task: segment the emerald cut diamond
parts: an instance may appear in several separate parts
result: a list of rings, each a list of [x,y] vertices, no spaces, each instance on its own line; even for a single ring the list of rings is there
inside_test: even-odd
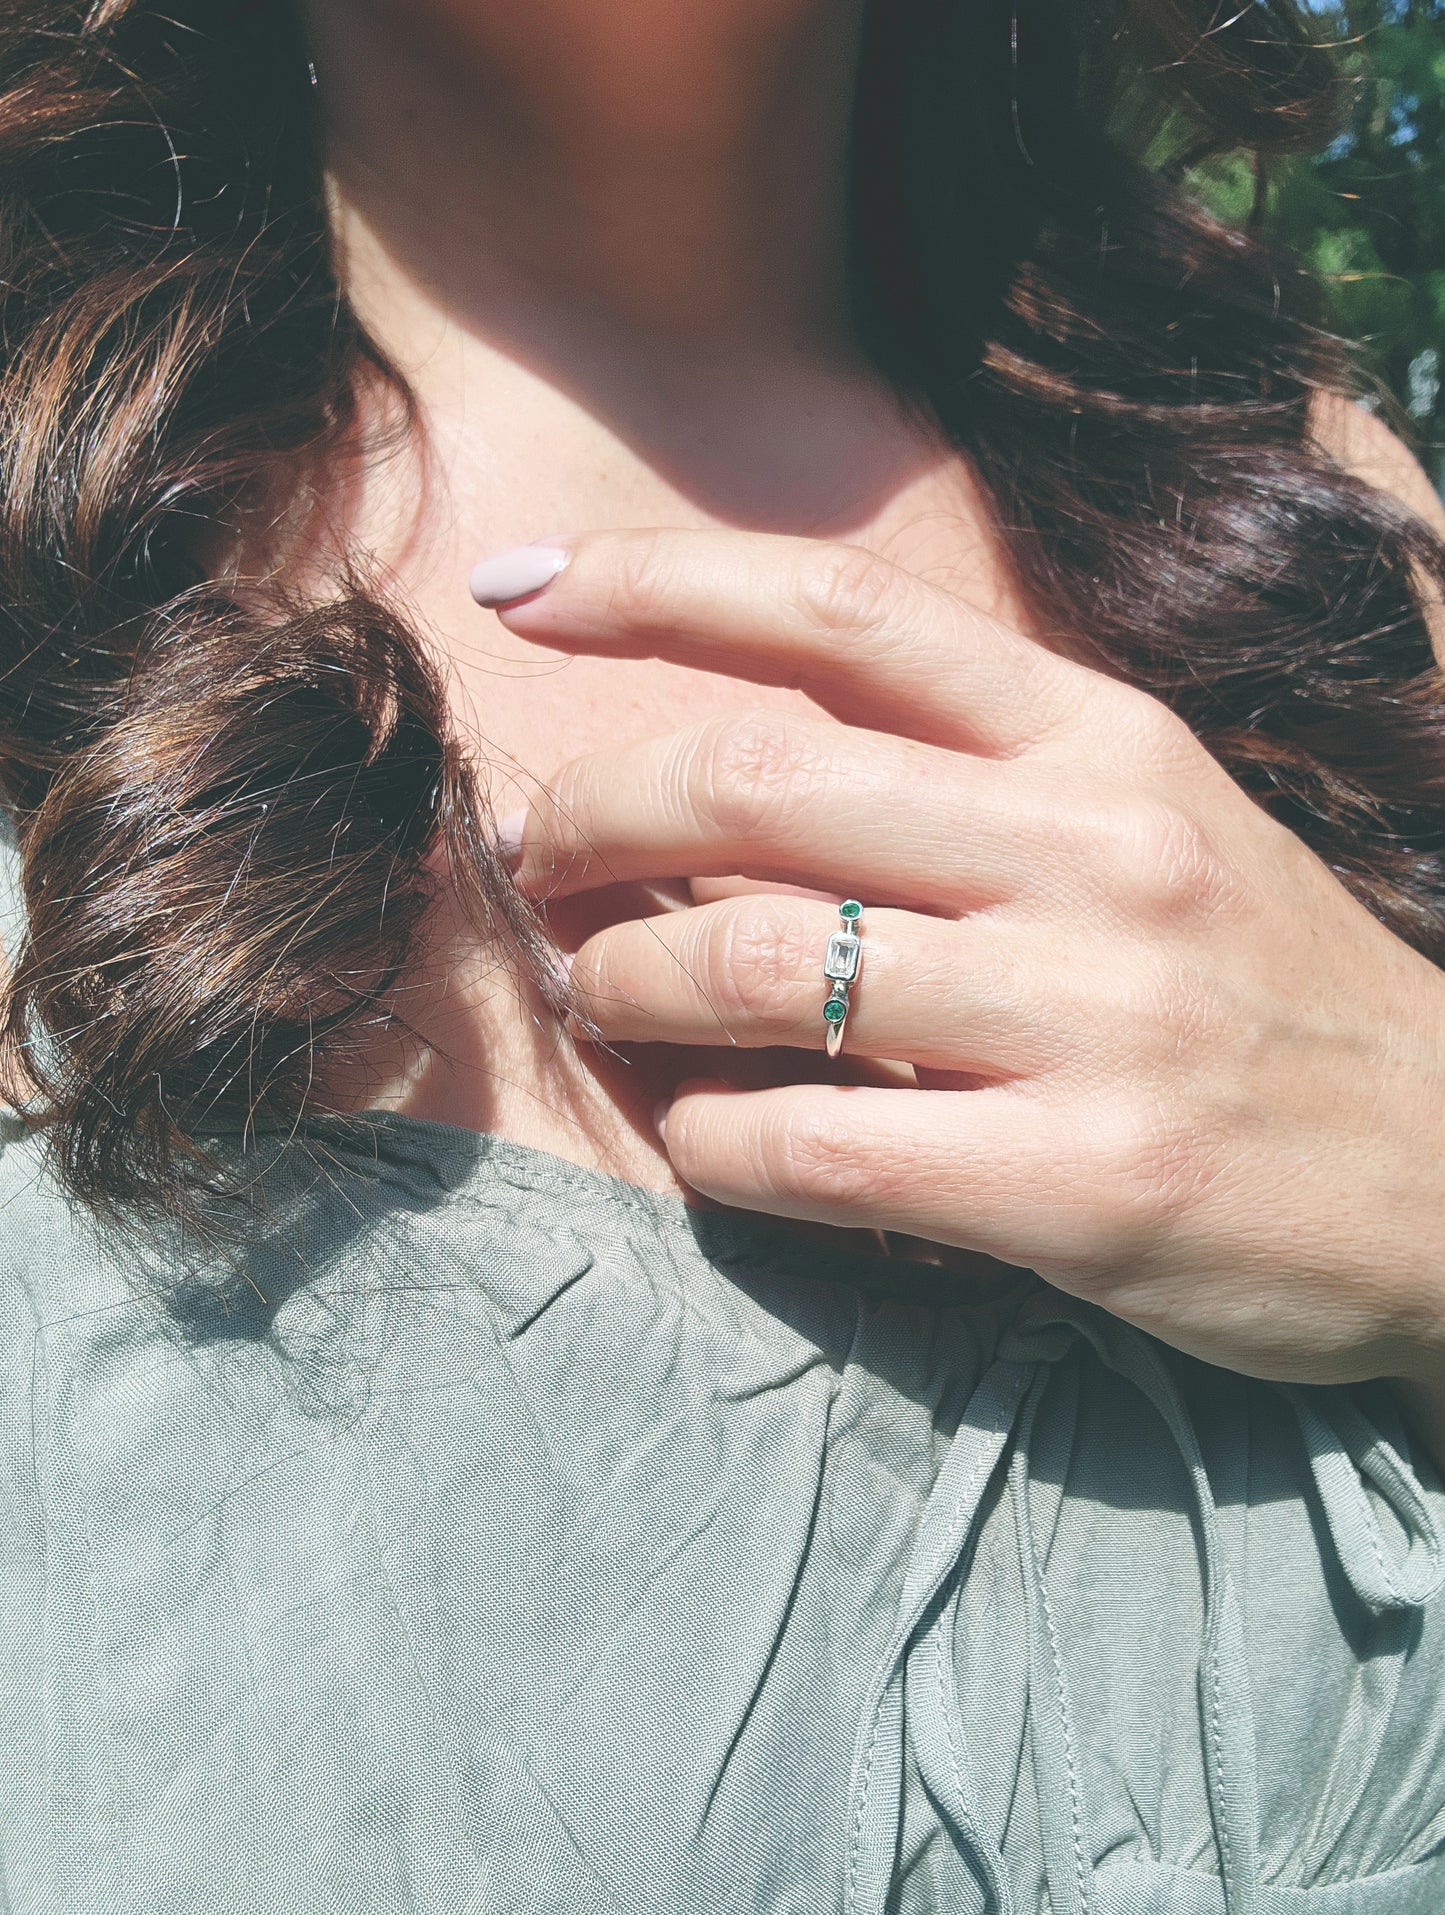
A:
[[[826,979],[842,982],[851,982],[858,974],[861,955],[861,942],[852,932],[836,932],[831,935],[825,956],[824,975]]]

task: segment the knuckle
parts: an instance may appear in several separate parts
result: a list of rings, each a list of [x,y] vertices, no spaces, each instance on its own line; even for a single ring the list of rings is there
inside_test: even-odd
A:
[[[592,764],[586,756],[570,760],[557,770],[545,784],[540,784],[531,796],[530,807],[533,817],[543,828],[551,841],[559,840],[588,801],[592,782]]]
[[[1173,950],[1149,949],[1131,954],[1129,961],[1115,964],[1109,972],[1098,1023],[1130,1058],[1146,1060],[1150,1066],[1181,1066],[1217,1033],[1211,998],[1201,968]]]
[[[1087,1195],[1080,1207],[1080,1225],[1068,1264],[1071,1278],[1099,1285],[1156,1260],[1180,1228],[1211,1175],[1207,1150],[1197,1129],[1143,1096],[1095,1116],[1088,1155]]]
[[[846,544],[825,544],[802,561],[797,574],[796,591],[798,607],[807,621],[827,631],[854,631],[875,625],[900,599],[901,574],[892,563],[863,547]]]
[[[879,1208],[879,1168],[862,1153],[856,1135],[841,1121],[810,1102],[791,1105],[778,1124],[770,1156],[770,1178],[775,1194],[789,1206],[825,1213],[849,1209],[864,1203]]]
[[[1137,687],[1118,681],[1109,681],[1106,714],[1115,757],[1125,750],[1134,762],[1156,769],[1172,769],[1181,763],[1197,761],[1200,750],[1198,741],[1185,720],[1162,699]]]
[[[1149,920],[1172,921],[1184,916],[1211,915],[1231,894],[1228,870],[1203,823],[1168,800],[1150,795],[1136,795],[1108,804],[1090,820],[1096,853],[1116,893],[1137,914]]]
[[[625,625],[646,627],[653,614],[653,608],[668,601],[668,570],[673,561],[669,554],[670,547],[662,534],[643,529],[617,537],[609,574],[609,613],[618,617]]]
[[[528,853],[528,863],[539,867],[538,874],[553,882],[568,877],[588,863],[590,842],[588,821],[594,807],[596,792],[596,768],[589,755],[569,762],[533,791],[530,806],[536,837]]]
[[[693,801],[698,811],[728,838],[740,838],[765,831],[807,794],[829,783],[829,767],[816,726],[791,714],[765,709],[715,721],[707,727],[694,763]]]
[[[736,1018],[752,1023],[792,1026],[790,1007],[796,1005],[798,982],[817,969],[816,940],[806,941],[799,925],[765,915],[754,903],[720,913],[711,933],[711,950],[706,954],[705,972],[713,982],[717,1010],[725,1021]]]

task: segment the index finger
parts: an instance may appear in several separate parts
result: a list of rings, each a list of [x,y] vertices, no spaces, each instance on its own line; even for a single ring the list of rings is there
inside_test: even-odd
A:
[[[1013,756],[1076,725],[1088,692],[1106,682],[880,556],[858,546],[775,535],[723,531],[650,529],[591,533],[504,553],[475,567],[471,593],[518,635],[559,649],[650,656],[801,691],[844,722],[990,755]]]

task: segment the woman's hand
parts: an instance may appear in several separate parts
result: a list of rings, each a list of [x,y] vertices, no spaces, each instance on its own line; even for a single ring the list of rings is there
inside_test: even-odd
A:
[[[918,1087],[808,1083],[751,1091],[696,1080],[682,1085],[666,1119],[666,1148],[679,1175],[704,1194],[766,1213],[903,1231],[1022,1265],[1190,1352],[1265,1377],[1312,1381],[1445,1376],[1445,978],[1358,905],[1317,858],[1241,791],[1178,720],[1151,697],[1058,657],[856,547],[745,534],[654,531],[582,536],[552,583],[500,609],[508,628],[551,648],[665,658],[803,692],[840,721],[761,710],[575,760],[534,803],[525,824],[517,881],[547,897],[628,879],[732,874],[829,890],[865,902],[864,970],[845,1031],[849,1052],[914,1065]],[[572,977],[607,1040],[823,1048],[824,953],[837,905],[764,891],[607,928],[579,949]],[[485,603],[537,583],[549,561],[510,556],[473,578]]]

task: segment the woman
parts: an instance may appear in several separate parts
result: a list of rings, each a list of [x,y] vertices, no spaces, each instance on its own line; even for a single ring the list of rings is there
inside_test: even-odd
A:
[[[1428,622],[1445,570],[1434,503],[1409,457],[1353,407],[1301,276],[1190,208],[1163,174],[1239,146],[1260,156],[1327,137],[1331,75],[1286,0],[1238,11],[1150,0],[1093,19],[1061,4],[458,0],[34,3],[0,15],[4,218],[3,749],[17,888],[7,1020],[15,1105],[4,1155],[3,1887],[12,1910],[1010,1910],[1411,1915],[1445,1899],[1445,1503],[1427,1453],[1445,1427],[1441,1134],[1445,1126],[1445,723]]]

